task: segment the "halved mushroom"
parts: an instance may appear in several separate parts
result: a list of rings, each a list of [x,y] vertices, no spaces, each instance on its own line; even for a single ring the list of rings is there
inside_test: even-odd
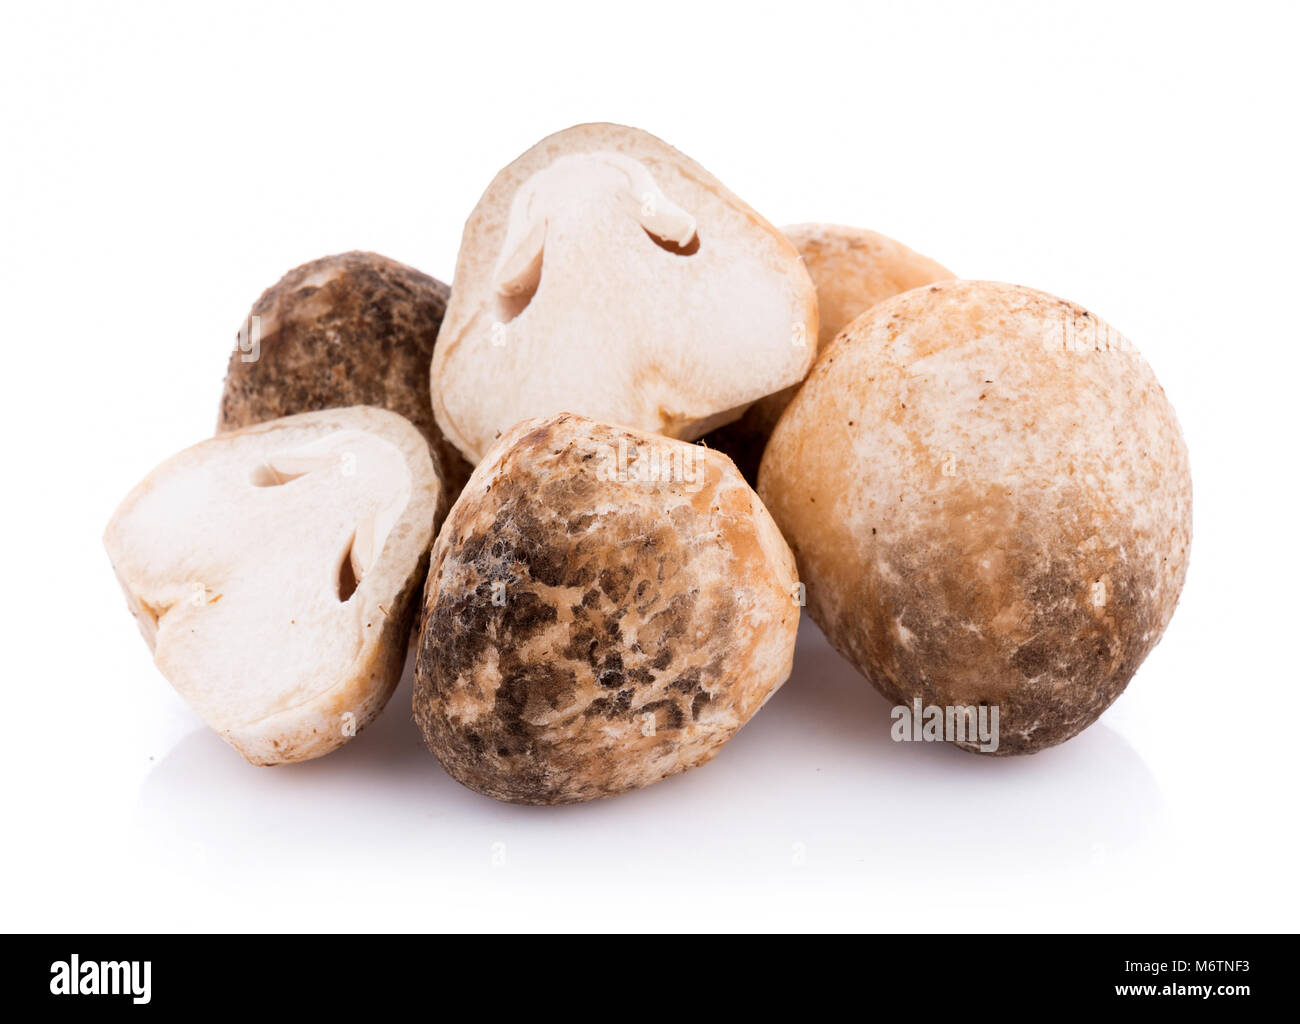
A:
[[[694,162],[652,135],[619,125],[597,124],[573,127],[540,142],[496,176],[466,223],[451,299],[431,362],[432,403],[439,427],[476,464],[498,436],[522,419],[567,411],[688,440],[737,417],[756,399],[802,380],[812,362],[817,334],[816,298],[811,280],[791,242]]]
[[[206,440],[165,461],[132,491],[109,522],[104,541],[129,605],[162,673],[210,726],[254,764],[277,764],[317,757],[343,744],[381,711],[400,678],[419,585],[445,498],[425,439],[408,421],[389,411],[359,406],[283,418]]]

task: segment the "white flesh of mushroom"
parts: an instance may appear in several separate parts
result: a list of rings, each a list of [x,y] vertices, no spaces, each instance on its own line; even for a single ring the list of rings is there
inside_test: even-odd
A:
[[[740,415],[750,402],[801,380],[813,359],[817,329],[815,294],[804,266],[789,241],[686,157],[645,133],[617,126],[597,125],[571,129],[541,143],[497,176],[467,223],[451,301],[436,345],[431,375],[434,412],[441,428],[472,462],[477,462],[497,436],[522,419],[567,412],[690,440]]]
[[[424,440],[408,422],[395,414],[361,407],[289,417],[205,441],[160,465],[122,504],[105,534],[105,544],[159,669],[211,727],[253,760],[265,764],[324,753],[346,739],[349,713],[356,728],[374,716],[395,683],[385,665],[385,624],[430,543],[440,488]]]

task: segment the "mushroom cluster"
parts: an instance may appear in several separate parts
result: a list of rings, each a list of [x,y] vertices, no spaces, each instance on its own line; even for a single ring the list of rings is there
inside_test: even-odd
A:
[[[624,793],[709,762],[789,677],[803,607],[835,646],[895,707],[928,706],[993,725],[1000,735],[939,735],[968,751],[1029,754],[1077,735],[1117,698],[1169,623],[1187,570],[1192,493],[1186,448],[1169,400],[1132,344],[1089,310],[1023,286],[957,279],[941,265],[874,231],[816,223],[776,229],[691,159],[644,131],[592,123],[546,137],[495,176],[466,222],[452,287],[372,252],[324,257],[292,270],[252,306],[231,356],[215,434],[164,462],[130,492],[110,521],[104,541],[133,615],[161,671],[207,724],[252,763],[272,765],[319,757],[346,743],[382,710],[415,648],[414,718],[429,750],[457,782],[501,801],[558,805]]]

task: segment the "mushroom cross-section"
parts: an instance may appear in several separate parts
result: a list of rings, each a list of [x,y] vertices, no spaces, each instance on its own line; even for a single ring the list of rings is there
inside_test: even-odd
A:
[[[357,407],[288,417],[213,438],[178,454],[153,471],[122,503],[106,530],[105,543],[128,602],[163,674],[209,725],[253,763],[271,764],[317,757],[344,743],[381,710],[400,677],[416,592],[443,499],[426,440],[407,420],[383,410]]]
[[[802,379],[811,364],[817,337],[816,299],[811,280],[791,242],[691,160],[647,133],[613,124],[581,125],[545,139],[496,176],[466,224],[452,295],[430,370],[434,413],[443,432],[476,464],[498,436],[522,419],[567,411],[689,440],[739,416],[750,403]]]

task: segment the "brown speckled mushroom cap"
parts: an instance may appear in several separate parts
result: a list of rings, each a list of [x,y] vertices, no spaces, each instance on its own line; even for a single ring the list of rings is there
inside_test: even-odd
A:
[[[694,161],[649,133],[611,123],[570,127],[538,143],[495,176],[465,225],[451,300],[434,355],[430,381],[434,413],[444,432],[474,464],[503,432],[522,419],[568,411],[688,440],[738,417],[752,401],[801,380],[811,364],[817,331],[816,298],[809,276],[789,240]]]
[[[408,266],[375,253],[349,252],[317,259],[293,269],[258,299],[244,324],[229,363],[218,419],[218,433],[293,414],[322,409],[366,405],[390,409],[411,421],[430,443],[453,499],[471,470],[437,427],[428,396],[428,370],[450,292],[445,284]],[[260,335],[255,352],[252,317],[260,318]]]
[[[728,460],[702,447],[563,414],[519,424],[505,435],[475,471],[434,546],[418,647],[413,711],[427,744],[450,774],[470,789],[505,801],[540,804],[570,803],[621,793],[706,763],[776,690],[790,672],[799,613],[793,557],[765,509]]]
[[[912,288],[940,280],[952,279],[954,275],[936,262],[890,238],[870,230],[839,225],[810,223],[786,227],[781,230],[797,248],[816,288],[819,310],[819,352],[847,325],[872,306]],[[797,384],[756,401],[741,418],[704,436],[705,443],[729,455],[749,482],[756,486],[762,454],[776,423],[797,389]]]
[[[894,704],[998,705],[1001,754],[1030,752],[1067,740],[1095,720],[1116,698],[1162,634],[1172,615],[1186,572],[1191,532],[1191,484],[1187,452],[1173,409],[1148,365],[1129,342],[1088,310],[1050,295],[1005,283],[953,281],[917,288],[870,309],[831,343],[777,425],[761,467],[759,490],[797,555],[811,613],[832,643]]]

